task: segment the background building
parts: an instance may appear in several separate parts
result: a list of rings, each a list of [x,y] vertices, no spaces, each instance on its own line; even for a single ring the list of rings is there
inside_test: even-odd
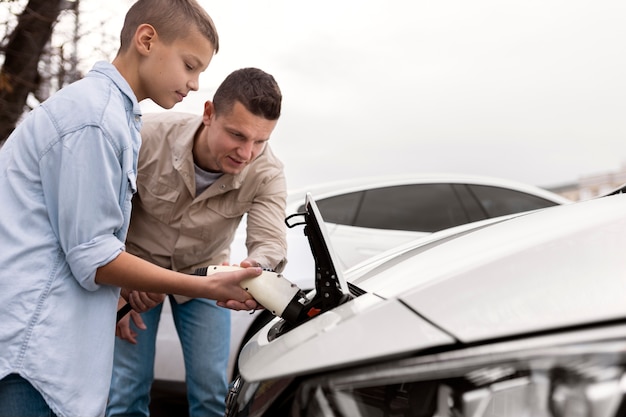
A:
[[[626,184],[626,165],[622,165],[621,169],[617,171],[591,175],[580,177],[577,182],[548,188],[551,191],[561,195],[574,201],[584,200],[605,194],[625,184]]]

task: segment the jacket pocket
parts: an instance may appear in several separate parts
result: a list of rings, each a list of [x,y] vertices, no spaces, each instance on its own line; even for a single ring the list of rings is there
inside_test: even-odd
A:
[[[211,198],[206,201],[206,207],[209,211],[217,213],[219,217],[228,218],[237,218],[248,212],[252,206],[252,201],[241,201],[235,198],[228,193],[226,194]]]

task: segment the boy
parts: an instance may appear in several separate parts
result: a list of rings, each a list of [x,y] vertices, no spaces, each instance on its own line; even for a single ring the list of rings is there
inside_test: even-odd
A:
[[[141,116],[139,102],[148,97],[164,108],[170,108],[192,90],[197,90],[199,74],[206,69],[218,47],[218,38],[210,16],[193,0],[139,0],[128,11],[121,34],[121,48],[112,63],[98,62],[85,78],[61,90],[31,113],[14,131],[0,151],[0,304],[0,415],[23,416],[100,416],[104,414],[111,374],[115,320],[119,287],[216,299],[219,305],[237,309],[257,308],[256,302],[238,285],[242,279],[260,275],[260,268],[250,268],[209,278],[193,276],[164,269],[123,251],[130,217],[132,196],[136,189],[136,170],[140,139]]]

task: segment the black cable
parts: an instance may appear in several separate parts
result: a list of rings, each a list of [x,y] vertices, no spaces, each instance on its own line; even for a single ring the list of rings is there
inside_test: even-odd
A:
[[[121,308],[117,311],[117,317],[116,322],[119,322],[120,320],[121,319],[132,310],[130,303],[127,303]]]

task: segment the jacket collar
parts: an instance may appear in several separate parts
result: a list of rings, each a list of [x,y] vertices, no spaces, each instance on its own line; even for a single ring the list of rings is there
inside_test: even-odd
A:
[[[196,133],[202,124],[202,116],[197,116],[196,122],[188,123],[181,128],[177,135],[168,135],[168,140],[173,153],[174,161],[173,165],[176,170],[181,173],[186,173],[189,175],[183,177],[189,192],[195,194],[195,177],[192,152],[194,140]],[[266,145],[266,147],[252,164],[247,166],[238,174],[224,174],[210,187],[198,196],[204,198],[224,193],[234,189],[239,189],[247,178],[251,165],[257,163],[259,159],[264,158],[269,145]]]

